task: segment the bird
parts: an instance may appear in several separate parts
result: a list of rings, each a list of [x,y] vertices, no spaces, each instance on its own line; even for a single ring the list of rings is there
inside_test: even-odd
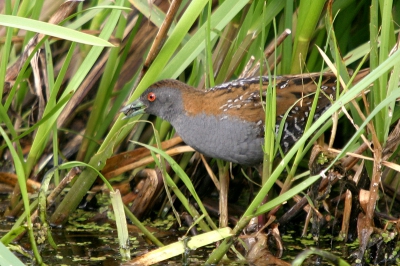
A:
[[[207,90],[198,89],[177,80],[169,79],[158,81],[146,89],[138,99],[122,108],[121,112],[128,118],[146,113],[157,116],[170,123],[184,142],[195,150],[207,156],[247,166],[253,166],[258,165],[262,162],[264,154],[262,147],[264,142],[265,120],[265,113],[264,108],[268,86],[276,83],[276,122],[275,129],[277,133],[287,111],[287,116],[284,121],[280,143],[283,153],[287,152],[303,134],[318,85],[319,80],[321,77],[321,89],[313,119],[315,120],[330,107],[337,94],[337,77],[331,72],[325,73],[311,73],[295,75],[269,76],[250,77],[238,79],[215,86]],[[353,85],[370,72],[367,68],[359,71],[354,79]],[[339,86],[339,91],[343,90]]]

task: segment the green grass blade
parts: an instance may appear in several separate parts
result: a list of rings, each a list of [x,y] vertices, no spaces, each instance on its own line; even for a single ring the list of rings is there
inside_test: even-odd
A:
[[[84,33],[68,28],[40,21],[27,18],[20,17],[8,15],[4,15],[0,14],[0,25],[4,26],[9,27],[17,28],[42,34],[52,36],[63,39],[85,44],[96,46],[109,47],[115,46],[104,39]]]

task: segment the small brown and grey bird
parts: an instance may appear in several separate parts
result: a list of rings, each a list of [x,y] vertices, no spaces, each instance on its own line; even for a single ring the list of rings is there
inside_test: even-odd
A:
[[[263,161],[263,153],[262,146],[264,142],[265,116],[264,108],[266,91],[271,80],[268,76],[239,79],[216,86],[208,90],[199,90],[179,81],[173,80],[163,80],[155,83],[145,90],[139,99],[126,106],[121,110],[128,118],[145,113],[152,114],[170,122],[185,143],[204,155],[244,165],[256,165]],[[291,108],[285,121],[280,143],[283,151],[287,152],[302,135],[307,121],[321,74],[316,72],[308,74],[279,76],[274,77],[276,84],[276,130],[278,130],[285,113]],[[322,75],[321,89],[314,117],[316,119],[329,108],[337,93],[337,79],[333,73],[326,73]],[[357,82],[370,72],[367,68],[359,72],[355,78],[353,84]]]

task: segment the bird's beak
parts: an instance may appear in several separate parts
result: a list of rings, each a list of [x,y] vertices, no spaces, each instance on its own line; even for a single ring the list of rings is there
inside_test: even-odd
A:
[[[145,107],[144,103],[138,99],[126,106],[121,109],[121,112],[125,114],[126,116],[124,119],[130,118],[135,116],[141,114],[145,113],[146,105]]]

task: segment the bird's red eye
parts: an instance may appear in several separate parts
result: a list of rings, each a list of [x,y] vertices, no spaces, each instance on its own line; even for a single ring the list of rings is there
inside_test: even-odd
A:
[[[152,102],[156,100],[156,96],[154,92],[150,92],[149,94],[148,92],[147,99],[151,102]]]

